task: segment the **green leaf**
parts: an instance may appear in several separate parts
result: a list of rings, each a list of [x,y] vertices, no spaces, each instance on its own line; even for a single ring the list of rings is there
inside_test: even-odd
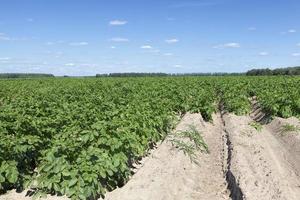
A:
[[[69,171],[65,170],[62,172],[63,176],[70,176],[71,174]]]
[[[70,187],[71,187],[75,185],[78,181],[78,179],[74,178],[71,180],[70,179],[69,186]]]
[[[5,182],[5,178],[0,174],[0,183],[1,183]]]
[[[12,172],[8,174],[7,177],[8,181],[13,184],[17,182],[18,178],[18,174],[16,172]]]
[[[100,171],[100,175],[103,179],[107,179],[105,178],[107,177],[105,172],[104,171]]]

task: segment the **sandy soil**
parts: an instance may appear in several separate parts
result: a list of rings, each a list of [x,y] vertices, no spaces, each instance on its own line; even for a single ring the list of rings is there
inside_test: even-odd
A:
[[[229,134],[233,149],[232,153],[231,168],[232,171],[235,176],[244,195],[244,199],[248,199],[253,200],[258,199],[271,200],[299,200],[300,196],[300,179],[298,171],[300,166],[300,162],[294,160],[295,157],[299,157],[296,152],[292,150],[288,143],[283,143],[278,138],[278,133],[271,131],[279,128],[276,122],[264,126],[262,130],[258,131],[248,124],[253,121],[250,117],[246,116],[239,117],[232,114],[224,115],[225,124],[225,128]]]
[[[14,191],[16,190],[12,190],[5,194],[0,196],[0,200],[32,200],[32,197],[27,195],[26,196],[27,191],[19,192],[21,193]],[[56,196],[47,195],[47,198],[44,199],[49,200],[68,200],[70,199],[66,197]]]

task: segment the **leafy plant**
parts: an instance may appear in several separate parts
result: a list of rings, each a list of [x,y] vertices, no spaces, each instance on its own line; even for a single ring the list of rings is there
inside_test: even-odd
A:
[[[300,77],[248,77],[240,76],[238,77],[159,77],[137,78],[87,78],[12,80],[0,80],[0,192],[15,188],[20,189],[33,188],[37,196],[48,193],[52,194],[65,195],[73,199],[94,199],[108,191],[125,184],[130,177],[131,173],[130,169],[135,162],[147,154],[148,150],[157,142],[165,138],[174,127],[177,118],[187,112],[200,112],[205,120],[212,120],[212,115],[216,110],[221,101],[226,111],[238,114],[248,114],[252,108],[248,97],[255,95],[265,112],[275,116],[288,117],[293,116],[300,117]],[[194,130],[190,130],[184,133],[179,134],[178,146],[192,156],[196,149],[208,152],[208,149],[199,133]],[[181,143],[188,139],[189,143]]]
[[[174,133],[170,140],[171,144],[180,150],[183,151],[184,154],[189,156],[190,160],[195,163],[198,164],[197,159],[197,154],[196,156],[197,151],[199,151],[209,153],[209,150],[207,145],[204,141],[203,137],[201,135],[194,126],[190,126],[190,129],[187,131],[181,131]]]
[[[256,122],[250,122],[249,125],[254,128],[259,132],[261,132],[263,128],[263,127],[260,123]]]
[[[282,126],[280,130],[281,134],[285,134],[291,132],[300,132],[300,127],[290,124],[286,124],[282,125]]]

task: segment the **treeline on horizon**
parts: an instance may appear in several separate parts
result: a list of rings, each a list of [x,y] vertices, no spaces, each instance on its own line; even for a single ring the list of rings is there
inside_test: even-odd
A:
[[[11,78],[35,78],[50,77],[56,77],[52,74],[48,74],[38,73],[0,73],[0,78],[6,78],[4,79]]]
[[[217,73],[219,72],[215,73],[138,73],[134,72],[130,73],[116,73],[100,74],[96,74],[96,77],[156,77],[175,76],[234,76],[243,75],[246,73]]]
[[[300,66],[296,67],[280,68],[274,69],[272,70],[268,68],[264,69],[253,69],[246,72],[246,75],[249,76],[265,76],[274,75],[272,76],[281,75],[300,75]]]
[[[242,75],[251,76],[266,76],[287,75],[300,75],[300,66],[298,67],[292,67],[271,69],[267,68],[263,69],[254,69],[250,70],[245,73],[228,73],[224,72],[208,73],[174,73],[170,74],[166,73],[119,73],[97,74],[96,77],[150,77],[157,76],[155,77],[166,76],[238,76]]]
[[[172,74],[164,73],[139,73],[135,72],[129,73],[116,73],[100,74],[96,74],[96,78],[97,77],[156,77],[177,76],[238,76],[242,75],[251,76],[266,76],[287,75],[300,75],[300,66],[295,67],[279,68],[273,70],[268,68],[262,69],[254,69],[250,70],[245,73],[225,73],[221,72],[211,73],[170,73]],[[55,77],[53,74],[35,73],[0,73],[0,79],[21,78],[40,78]],[[87,78],[90,77],[95,77],[95,76],[83,76]],[[71,77],[73,76],[68,76],[66,75],[62,77]]]

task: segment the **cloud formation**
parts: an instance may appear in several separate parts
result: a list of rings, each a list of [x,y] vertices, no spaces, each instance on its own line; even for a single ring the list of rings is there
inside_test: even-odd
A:
[[[13,40],[11,38],[4,33],[0,33],[0,41],[8,41]]]
[[[129,39],[126,38],[116,37],[115,38],[111,38],[110,41],[115,42],[129,42]]]
[[[152,46],[148,45],[144,45],[139,48],[143,49],[152,49]]]
[[[179,42],[180,41],[176,38],[171,38],[173,39],[166,39],[165,42],[169,44],[171,44]]]
[[[26,21],[29,22],[33,22],[35,20],[32,18],[27,18]]]
[[[8,57],[0,57],[0,63],[6,63],[12,60],[12,58]]]
[[[235,42],[231,42],[231,43],[220,44],[212,47],[216,49],[233,48],[239,48],[242,46],[240,44]]]
[[[84,46],[88,45],[88,42],[73,42],[68,44],[71,46]]]
[[[114,26],[119,26],[126,25],[128,22],[124,20],[113,20],[109,22],[109,25]]]
[[[294,29],[290,29],[289,31],[288,29],[288,33],[294,33],[298,32]]]
[[[300,53],[293,53],[292,56],[295,57],[300,57]]]
[[[75,64],[73,63],[66,63],[65,66],[75,66]]]
[[[268,56],[270,54],[267,52],[260,52],[259,55],[262,56]]]
[[[177,64],[172,67],[176,68],[182,68],[182,65],[178,64]]]

